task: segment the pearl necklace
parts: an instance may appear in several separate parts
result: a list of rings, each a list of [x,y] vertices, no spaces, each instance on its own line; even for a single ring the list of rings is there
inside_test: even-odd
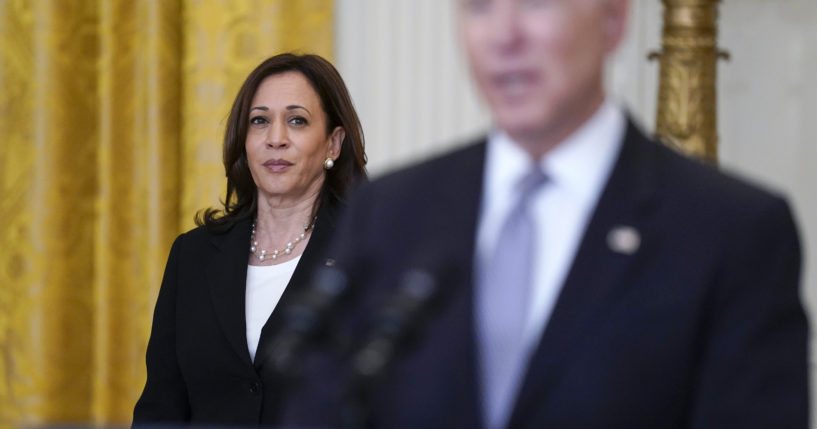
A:
[[[314,229],[317,216],[310,225],[305,225],[302,232],[295,238],[287,243],[284,249],[274,249],[270,252],[264,249],[259,247],[259,244],[256,240],[256,225],[255,220],[252,225],[250,253],[262,262],[269,258],[275,260],[282,255],[289,255],[297,244],[304,239],[309,232]]]

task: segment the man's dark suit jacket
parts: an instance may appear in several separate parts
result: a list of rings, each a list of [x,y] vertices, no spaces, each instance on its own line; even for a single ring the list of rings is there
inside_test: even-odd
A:
[[[629,124],[619,157],[590,220],[549,321],[532,356],[508,428],[534,428],[806,428],[808,424],[807,361],[807,322],[799,297],[800,250],[795,226],[785,200],[682,156],[642,135],[633,124]],[[394,290],[403,274],[414,267],[445,274],[448,301],[416,342],[396,363],[371,396],[372,425],[381,428],[482,428],[474,318],[473,261],[485,155],[484,141],[364,185],[351,200],[333,248],[359,294],[353,317],[372,315],[381,301]],[[634,254],[618,253],[609,244],[611,230],[624,226],[640,232],[640,245]]]
[[[278,408],[284,390],[276,377],[264,368],[263,358],[281,321],[281,311],[298,291],[307,287],[312,272],[325,261],[323,257],[330,238],[335,228],[337,207],[320,208],[312,236],[280,301],[263,328],[254,363],[250,358],[246,336],[245,289],[251,230],[251,219],[240,221],[224,234],[210,234],[202,226],[179,236],[172,247],[155,309],[152,329],[146,356],[148,381],[134,411],[134,425],[181,426],[189,423],[195,426],[226,426],[230,427],[270,425],[277,421]]]

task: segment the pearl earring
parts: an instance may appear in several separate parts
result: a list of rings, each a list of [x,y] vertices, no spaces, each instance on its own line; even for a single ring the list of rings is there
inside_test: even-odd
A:
[[[329,170],[333,168],[334,164],[334,160],[331,158],[327,157],[324,162],[323,165],[323,166],[325,170]]]

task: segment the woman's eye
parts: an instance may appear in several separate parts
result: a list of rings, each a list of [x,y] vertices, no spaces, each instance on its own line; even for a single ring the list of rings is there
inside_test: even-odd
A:
[[[251,117],[250,123],[254,125],[260,125],[265,124],[268,122],[265,117],[257,116],[252,118]]]
[[[306,119],[302,117],[294,117],[289,120],[290,124],[302,126],[300,125],[305,125],[308,123]]]

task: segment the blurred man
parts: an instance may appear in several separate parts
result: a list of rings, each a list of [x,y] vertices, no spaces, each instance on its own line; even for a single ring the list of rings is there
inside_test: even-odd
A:
[[[447,297],[445,304],[369,395],[372,425],[385,428],[732,428],[807,427],[807,322],[798,296],[800,249],[790,211],[783,199],[686,158],[648,139],[607,96],[603,86],[604,64],[625,33],[628,0],[460,0],[459,26],[474,78],[491,111],[496,128],[485,139],[463,149],[388,176],[362,188],[350,204],[335,253],[361,294],[355,311],[358,317],[372,314],[411,269],[419,269],[438,277]]]

